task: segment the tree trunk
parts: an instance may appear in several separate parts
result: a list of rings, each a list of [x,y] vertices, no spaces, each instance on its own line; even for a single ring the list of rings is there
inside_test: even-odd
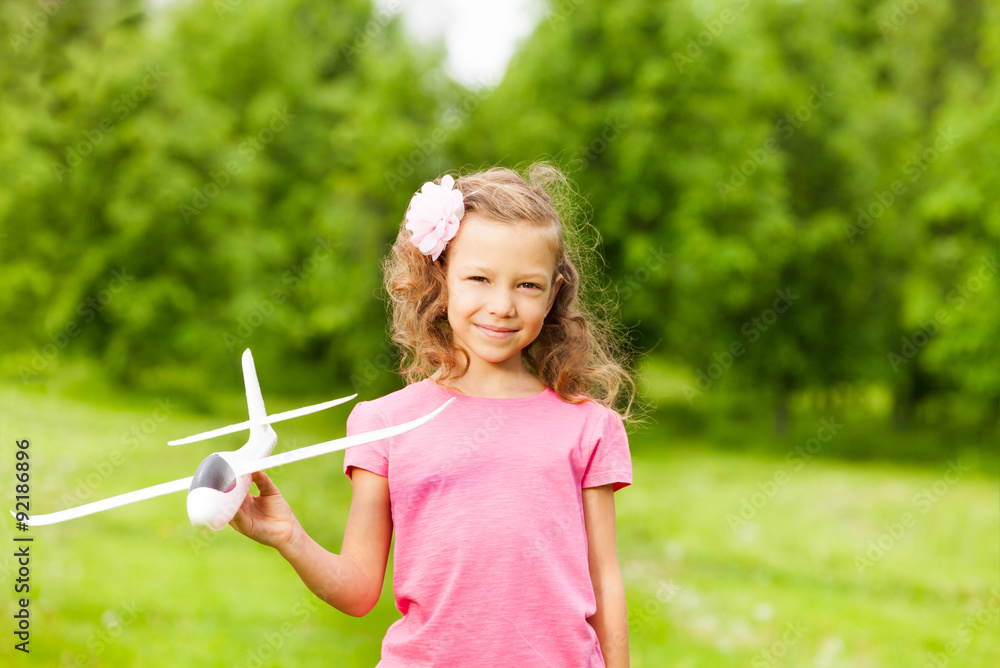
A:
[[[790,423],[789,405],[790,393],[786,386],[783,383],[778,389],[775,403],[773,428],[775,434],[782,437],[788,434]]]

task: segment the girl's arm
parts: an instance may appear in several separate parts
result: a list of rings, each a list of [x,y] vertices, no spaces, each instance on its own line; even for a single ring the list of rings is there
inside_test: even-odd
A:
[[[626,601],[623,581],[617,557],[615,530],[615,515],[613,485],[609,484],[598,487],[582,489],[583,506],[588,546],[589,568],[597,605],[596,613],[587,620],[596,631],[607,668],[627,668],[629,664],[629,646]]]
[[[359,617],[367,614],[378,601],[384,580],[392,532],[388,482],[386,478],[360,468],[352,468],[352,499],[340,555],[329,552],[313,540],[300,525],[275,485],[261,472],[253,473],[253,480],[260,492],[259,496],[248,495],[231,523],[238,531],[261,543],[275,548],[291,564],[307,587],[321,599],[344,613]]]

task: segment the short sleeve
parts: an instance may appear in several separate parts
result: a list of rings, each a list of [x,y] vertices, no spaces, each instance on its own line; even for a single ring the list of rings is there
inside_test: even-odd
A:
[[[350,477],[350,467],[362,468],[384,477],[388,477],[388,440],[383,440],[349,448],[345,450],[343,471]],[[388,422],[382,412],[369,402],[358,402],[347,419],[346,432],[348,436],[356,434],[364,433],[389,426]]]
[[[581,487],[586,488],[612,484],[614,492],[632,483],[632,468],[627,436],[621,417],[614,411],[606,408],[604,418],[595,438],[591,436],[592,449],[587,466],[581,481]]]

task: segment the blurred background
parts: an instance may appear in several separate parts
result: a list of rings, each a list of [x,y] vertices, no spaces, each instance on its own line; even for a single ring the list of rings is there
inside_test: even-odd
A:
[[[551,160],[573,180],[575,220],[590,222],[605,262],[593,276],[595,305],[620,309],[648,419],[630,432],[636,483],[618,495],[620,556],[629,598],[634,666],[982,666],[1000,659],[1000,494],[997,450],[1000,407],[1000,6],[989,0],[640,0],[489,3],[297,0],[3,0],[0,13],[0,488],[12,505],[15,440],[31,439],[33,507],[43,513],[190,474],[208,449],[166,449],[166,440],[245,419],[239,356],[251,347],[270,412],[355,392],[367,400],[400,388],[378,271],[414,190],[441,174]],[[47,665],[375,665],[384,629],[396,618],[389,579],[375,612],[358,621],[316,604],[278,556],[228,531],[206,536],[188,527],[179,496],[34,532],[31,655],[12,649],[10,614],[0,657]],[[313,466],[288,467],[274,477],[317,540],[337,551],[351,492],[337,455]],[[287,423],[279,449],[343,435],[346,411]],[[3,605],[15,611],[14,559],[5,557]]]

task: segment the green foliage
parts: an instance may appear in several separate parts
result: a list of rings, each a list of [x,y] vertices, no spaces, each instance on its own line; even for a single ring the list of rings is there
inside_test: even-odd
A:
[[[713,392],[749,387],[774,405],[778,427],[785,426],[791,394],[878,382],[895,388],[900,420],[930,394],[958,392],[971,403],[971,412],[938,414],[995,428],[1000,368],[995,362],[1000,331],[995,310],[986,306],[997,285],[995,272],[983,279],[983,287],[929,345],[918,346],[898,364],[902,337],[913,335],[921,319],[945,306],[949,291],[996,252],[1000,239],[996,227],[996,146],[996,106],[996,12],[980,21],[990,3],[839,3],[733,2],[713,3],[665,2],[557,3],[516,56],[502,85],[461,130],[451,148],[457,162],[526,161],[547,153],[564,166],[588,196],[627,324],[633,325],[641,348],[693,370],[683,396],[695,406]],[[930,388],[916,396],[909,388],[921,382]]]
[[[464,90],[443,76],[441,49],[411,44],[396,17],[361,0],[332,4],[314,0],[192,0],[149,7],[135,0],[46,3],[18,0],[0,5],[4,49],[0,49],[0,289],[0,374],[42,383],[73,358],[94,358],[120,384],[200,398],[232,378],[240,350],[249,346],[274,390],[310,392],[339,383],[373,396],[397,387],[395,352],[387,341],[379,268],[412,191],[441,172],[552,158],[569,173],[601,238],[608,282],[638,351],[656,363],[680,370],[674,401],[711,416],[745,393],[785,431],[797,397],[885,388],[892,398],[887,409],[899,426],[955,425],[995,438],[1000,381],[997,252],[1000,245],[1000,97],[997,75],[1000,11],[985,0],[814,2],[553,2],[495,90]]]
[[[435,71],[441,55],[412,48],[401,36],[399,21],[365,3],[281,2],[191,2],[105,27],[122,6],[63,7],[17,55],[4,50],[5,91],[0,109],[10,119],[0,140],[5,159],[2,205],[4,284],[0,313],[19,322],[17,330],[5,329],[8,370],[29,381],[47,377],[65,350],[97,357],[116,378],[132,386],[210,386],[250,345],[282,389],[304,389],[331,382],[386,389],[392,382],[392,362],[383,347],[384,312],[376,296],[380,282],[378,260],[395,234],[407,191],[387,188],[390,166],[436,125],[439,101],[453,85],[425,73]],[[73,58],[49,58],[64,41],[72,46]],[[69,37],[81,23],[94,31],[88,39]]]

